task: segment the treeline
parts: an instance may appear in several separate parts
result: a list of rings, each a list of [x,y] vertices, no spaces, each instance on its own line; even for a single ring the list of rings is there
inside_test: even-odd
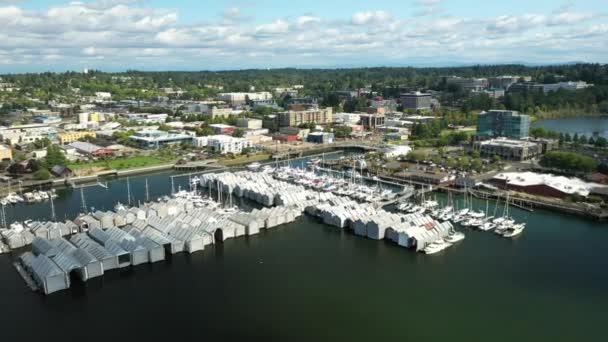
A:
[[[596,170],[598,166],[596,161],[592,158],[575,153],[569,152],[552,151],[545,154],[540,161],[540,165],[549,168],[572,172],[591,172]]]
[[[546,117],[550,117],[553,112],[561,112],[558,116],[569,116],[567,115],[579,116],[583,114],[608,113],[608,85],[596,85],[596,86],[584,89],[574,91],[570,91],[562,89],[557,91],[546,94],[542,92],[533,92],[511,93],[507,94],[504,105],[508,109],[515,110],[526,113]]]
[[[573,65],[544,66],[532,67],[520,65],[494,65],[440,68],[368,68],[346,69],[291,69],[220,71],[181,72],[176,71],[158,72],[128,71],[124,73],[106,73],[99,71],[91,71],[86,74],[73,72],[59,73],[24,74],[1,75],[4,81],[12,83],[21,88],[21,92],[36,93],[39,97],[48,98],[57,94],[72,95],[71,89],[79,88],[82,95],[91,95],[98,91],[109,91],[119,97],[145,99],[161,94],[155,89],[178,87],[185,91],[184,98],[200,99],[211,96],[219,91],[249,91],[254,87],[256,91],[271,90],[275,87],[299,84],[305,85],[302,94],[322,97],[336,90],[364,88],[368,86],[384,96],[398,96],[401,92],[418,89],[428,89],[445,90],[442,76],[481,77],[489,77],[503,75],[527,75],[540,82],[557,80],[561,81],[580,80],[599,85],[608,85],[608,71],[606,65],[594,64],[577,64]]]

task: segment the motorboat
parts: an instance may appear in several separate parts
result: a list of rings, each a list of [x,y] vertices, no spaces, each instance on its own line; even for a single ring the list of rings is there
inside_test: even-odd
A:
[[[504,237],[508,238],[512,238],[517,236],[521,234],[525,228],[525,223],[520,223],[522,224],[516,224],[506,229],[506,231],[501,235]]]
[[[460,241],[464,240],[465,236],[465,234],[461,232],[455,231],[452,232],[452,233],[445,238],[445,241],[452,244]]]

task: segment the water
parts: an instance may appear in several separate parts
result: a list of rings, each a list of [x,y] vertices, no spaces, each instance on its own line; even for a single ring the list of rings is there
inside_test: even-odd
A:
[[[118,338],[127,339],[167,338],[178,340],[195,337],[213,341],[238,339],[273,341],[349,340],[452,341],[474,340],[499,341],[604,341],[605,309],[608,305],[608,231],[606,225],[552,212],[538,211],[533,213],[512,209],[513,218],[529,222],[526,231],[515,240],[502,239],[494,234],[465,230],[467,237],[463,242],[437,255],[428,256],[404,249],[387,242],[364,239],[322,224],[308,217],[250,238],[233,239],[194,255],[179,254],[162,263],[140,266],[128,271],[111,272],[84,285],[76,283],[70,290],[44,296],[31,292],[10,264],[15,255],[0,256],[0,293],[5,340],[29,341],[42,338],[57,340],[69,336],[69,340]],[[109,182],[109,191],[98,187],[86,189],[85,197],[92,206],[111,208],[117,198],[126,203],[126,180]],[[144,179],[149,178],[151,195],[157,196],[170,191],[169,173],[130,178],[135,198],[142,200]],[[59,216],[77,212],[80,205],[79,193],[63,192],[55,202]],[[12,207],[7,214],[11,217],[51,216],[48,203],[32,206]],[[475,201],[476,208],[485,208],[485,202]],[[187,177],[178,181],[187,184]]]
[[[554,119],[540,120],[533,123],[531,127],[542,127],[547,130],[554,131],[561,133],[569,133],[572,135],[575,133],[582,134],[588,137],[593,136],[600,136],[608,138],[608,117],[581,117],[579,118],[570,118]]]

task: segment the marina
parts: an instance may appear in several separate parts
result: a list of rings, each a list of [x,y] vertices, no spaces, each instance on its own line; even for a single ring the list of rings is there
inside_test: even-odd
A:
[[[122,314],[133,318],[133,324],[152,324],[159,327],[163,324],[159,316],[135,314],[141,310],[152,312],[157,305],[176,311],[175,318],[204,329],[203,336],[214,339],[244,336],[268,340],[290,338],[321,338],[315,331],[346,336],[353,340],[421,336],[434,339],[465,337],[457,328],[473,321],[484,326],[479,335],[498,341],[539,337],[565,341],[579,336],[577,331],[567,328],[575,321],[578,328],[585,327],[589,338],[602,336],[600,317],[606,302],[602,292],[608,282],[604,244],[608,241],[607,231],[599,223],[538,209],[532,213],[511,207],[510,214],[516,222],[526,222],[528,227],[521,239],[496,239],[494,234],[470,229],[463,230],[466,239],[435,255],[408,252],[392,241],[381,243],[329,225],[310,215],[303,215],[294,222],[252,236],[226,240],[193,253],[166,254],[165,261],[148,263],[111,270],[84,283],[76,278],[68,291],[60,291],[46,297],[34,296],[12,264],[18,257],[18,253],[0,256],[6,298],[5,307],[9,323],[22,321],[33,315],[42,315],[51,310],[63,310],[71,313],[61,319],[51,314],[41,323],[49,338],[60,338],[60,331],[75,328],[68,321],[84,314],[93,320],[91,327],[100,328],[100,337],[115,337],[117,332],[101,328],[101,323],[118,323],[120,319],[111,315],[119,299],[129,302]],[[94,187],[84,189],[87,205],[104,211],[113,210],[117,200],[126,203],[126,178],[108,182],[108,190]],[[130,182],[133,203],[145,202],[147,182],[151,199],[171,194],[170,172],[146,177],[131,177]],[[55,203],[57,218],[77,217],[82,208],[79,190],[60,191]],[[6,207],[9,221],[32,219],[31,210],[40,212],[39,222],[51,218],[50,202],[28,205],[18,204]],[[521,322],[522,314],[536,323],[496,335],[490,332],[507,324]],[[381,328],[391,324],[402,324],[405,319],[411,324],[407,332],[391,332]],[[446,322],[446,329],[437,330],[425,316],[432,314]],[[252,210],[251,201],[233,196],[232,201],[244,210]],[[474,211],[485,211],[487,201],[474,198],[470,204]],[[425,293],[437,289],[433,296],[410,296],[395,298],[392,293]],[[188,177],[175,178],[175,189],[188,189]],[[176,302],[187,302],[196,307],[187,313],[177,310]],[[140,334],[145,338],[162,334],[162,329],[153,327]],[[27,339],[37,335],[26,329],[11,337]],[[442,311],[430,310],[429,303],[450,303]],[[352,314],[352,306],[359,310],[376,314],[362,317]],[[240,312],[241,324],[229,324],[234,312]],[[458,208],[463,209],[463,195],[452,196]],[[447,205],[449,197],[438,192],[436,201]],[[497,306],[502,308],[489,319],[486,311]],[[547,324],[556,324],[560,327],[549,331],[538,327]],[[467,317],[458,314],[464,305],[469,309]],[[193,333],[194,329],[186,328],[176,336]],[[166,294],[153,301],[146,299],[159,293]],[[382,282],[382,291],[368,291]],[[289,311],[286,299],[290,306],[299,306],[298,311]],[[324,305],[330,293],[333,305]],[[279,328],[274,324],[278,319],[285,324]],[[555,249],[541,246],[561,246],[557,254]],[[284,312],[291,312],[290,319],[284,319]],[[207,188],[199,190],[207,197],[209,192]],[[372,337],[369,327],[378,327]],[[312,322],[308,318],[312,313],[317,317]],[[585,320],[576,312],[585,312]],[[449,291],[443,290],[449,280]],[[249,284],[246,292],[241,284]],[[495,202],[490,201],[490,213]],[[566,265],[580,265],[574,269]]]

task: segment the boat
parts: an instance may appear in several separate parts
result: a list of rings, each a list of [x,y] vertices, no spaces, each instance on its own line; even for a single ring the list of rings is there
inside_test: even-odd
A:
[[[307,163],[307,165],[315,165],[315,166],[320,164],[322,160],[319,158],[312,158],[314,159],[310,159]]]
[[[506,231],[501,235],[504,237],[508,238],[512,238],[517,236],[521,234],[525,228],[525,223],[520,223],[522,224],[516,224],[506,229]]]
[[[44,191],[40,191],[39,194],[43,201],[44,200],[48,200],[50,198],[48,193]]]
[[[465,234],[461,232],[455,231],[445,238],[445,241],[452,244],[460,241],[464,240],[465,236]]]
[[[254,162],[248,165],[247,166],[248,169],[252,171],[257,171],[261,166],[261,164],[257,162]]]
[[[439,240],[433,242],[424,248],[424,253],[427,254],[434,254],[439,252],[451,246],[452,246],[452,244],[443,240],[444,239],[437,239]]]

